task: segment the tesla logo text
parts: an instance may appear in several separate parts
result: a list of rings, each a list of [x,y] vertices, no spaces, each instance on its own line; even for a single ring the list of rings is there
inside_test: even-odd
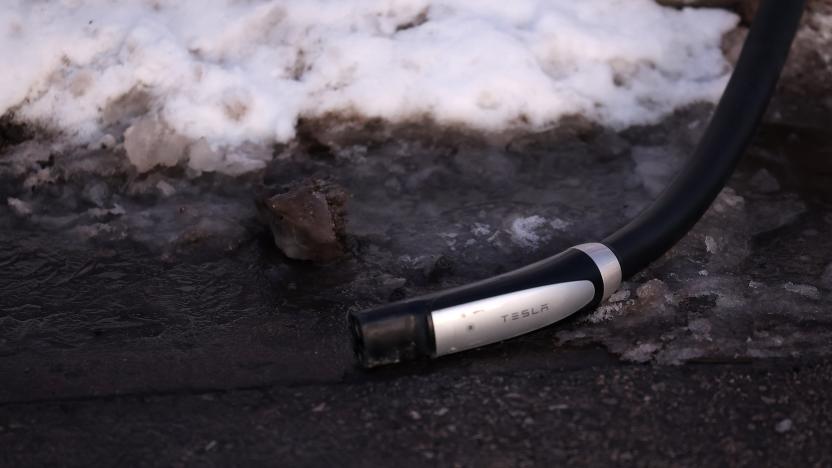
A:
[[[502,316],[504,322],[508,322],[510,320],[518,320],[530,317],[538,314],[542,312],[547,312],[549,309],[548,303],[544,303],[539,306],[529,308],[503,315]]]

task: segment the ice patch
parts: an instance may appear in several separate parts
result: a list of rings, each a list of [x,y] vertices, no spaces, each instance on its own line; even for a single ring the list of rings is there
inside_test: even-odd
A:
[[[797,284],[790,282],[784,283],[784,289],[790,292],[794,293],[813,299],[820,299],[820,292],[815,286],[802,284]]]
[[[724,87],[730,68],[719,49],[722,35],[736,25],[736,16],[723,10],[666,8],[647,0],[544,1],[418,0],[362,0],[343,2],[316,0],[247,1],[231,0],[166,0],[123,2],[116,7],[108,0],[36,1],[8,0],[0,13],[0,115],[13,111],[17,118],[58,129],[67,141],[85,145],[112,145],[130,127],[125,143],[131,161],[141,170],[187,161],[193,169],[237,173],[261,168],[263,159],[239,148],[247,144],[266,145],[293,139],[298,119],[340,114],[398,122],[426,116],[441,124],[459,124],[485,131],[542,128],[572,113],[618,128],[652,122],[676,108],[698,101],[715,101]],[[144,136],[155,129],[161,141],[153,143]]]
[[[30,204],[26,202],[16,198],[12,197],[7,197],[7,204],[15,214],[21,217],[28,216],[32,214],[32,209]]]
[[[610,296],[609,301],[611,303],[623,302],[629,299],[631,295],[631,291],[624,289],[626,290],[621,290],[617,291]]]
[[[481,236],[486,236],[491,234],[491,229],[487,224],[479,223],[475,223],[471,229],[471,233],[476,236],[480,237]]]
[[[623,305],[619,302],[614,304],[605,304],[599,307],[587,315],[584,320],[590,323],[599,323],[608,321],[613,319],[615,313],[619,312],[623,309]]]
[[[704,240],[707,252],[713,254],[719,253],[718,252],[719,248],[717,243],[715,239],[711,236],[705,236]]]
[[[659,345],[652,343],[640,343],[635,347],[626,351],[622,355],[622,359],[633,362],[643,363],[651,360],[656,352],[660,349]]]
[[[538,246],[540,242],[545,241],[548,237],[545,230],[549,225],[546,219],[538,215],[534,215],[528,217],[518,218],[513,221],[509,230],[510,237],[516,244],[530,248],[534,248]]]
[[[559,218],[556,218],[552,220],[549,224],[553,229],[562,231],[569,227],[571,223],[567,221],[565,221]]]

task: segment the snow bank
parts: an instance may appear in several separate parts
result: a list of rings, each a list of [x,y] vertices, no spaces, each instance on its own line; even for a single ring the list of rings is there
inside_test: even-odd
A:
[[[55,128],[70,142],[84,144],[133,136],[137,141],[125,143],[131,160],[141,170],[186,160],[193,169],[237,173],[262,167],[269,152],[244,150],[249,145],[292,140],[298,117],[316,118],[332,113],[381,118],[395,123],[426,115],[441,124],[460,124],[484,131],[541,128],[573,112],[617,128],[653,121],[679,106],[702,100],[716,100],[730,71],[720,50],[721,35],[736,24],[736,16],[720,10],[676,10],[658,6],[649,0],[338,0],[129,0],[57,0],[53,1],[5,0],[0,19],[0,115],[12,110],[18,118]]]

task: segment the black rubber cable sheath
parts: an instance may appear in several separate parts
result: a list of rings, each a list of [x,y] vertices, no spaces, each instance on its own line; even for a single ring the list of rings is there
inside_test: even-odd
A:
[[[670,249],[700,219],[727,181],[751,138],[772,94],[797,29],[805,0],[762,0],[729,83],[696,150],[676,177],[655,202],[631,222],[604,240],[603,244],[614,253],[624,278],[632,276]],[[589,281],[596,294],[581,310],[592,309],[600,303],[605,289],[603,276],[594,260],[584,252],[572,248],[558,254],[510,272],[455,288],[348,314],[356,357],[368,367],[421,357],[439,355],[432,312],[541,286]]]
[[[731,78],[704,134],[695,151],[671,183],[651,206],[622,228],[602,241],[618,256],[624,278],[632,276],[665,253],[691,229],[706,211],[723,187],[745,150],[766,108],[784,64],[804,7],[805,0],[764,0],[760,5]]]

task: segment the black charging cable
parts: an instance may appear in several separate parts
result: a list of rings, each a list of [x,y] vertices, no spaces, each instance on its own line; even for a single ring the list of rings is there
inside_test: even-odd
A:
[[[622,280],[631,277],[665,253],[695,225],[724,186],[751,139],[776,85],[801,17],[805,0],[763,0],[754,19],[736,66],[725,91],[697,148],[676,177],[653,204],[628,224],[599,243],[581,244],[549,258],[507,273],[460,287],[349,314],[355,353],[361,363],[368,367],[421,357],[436,357],[497,342],[542,328],[577,312],[595,308],[618,288]]]

